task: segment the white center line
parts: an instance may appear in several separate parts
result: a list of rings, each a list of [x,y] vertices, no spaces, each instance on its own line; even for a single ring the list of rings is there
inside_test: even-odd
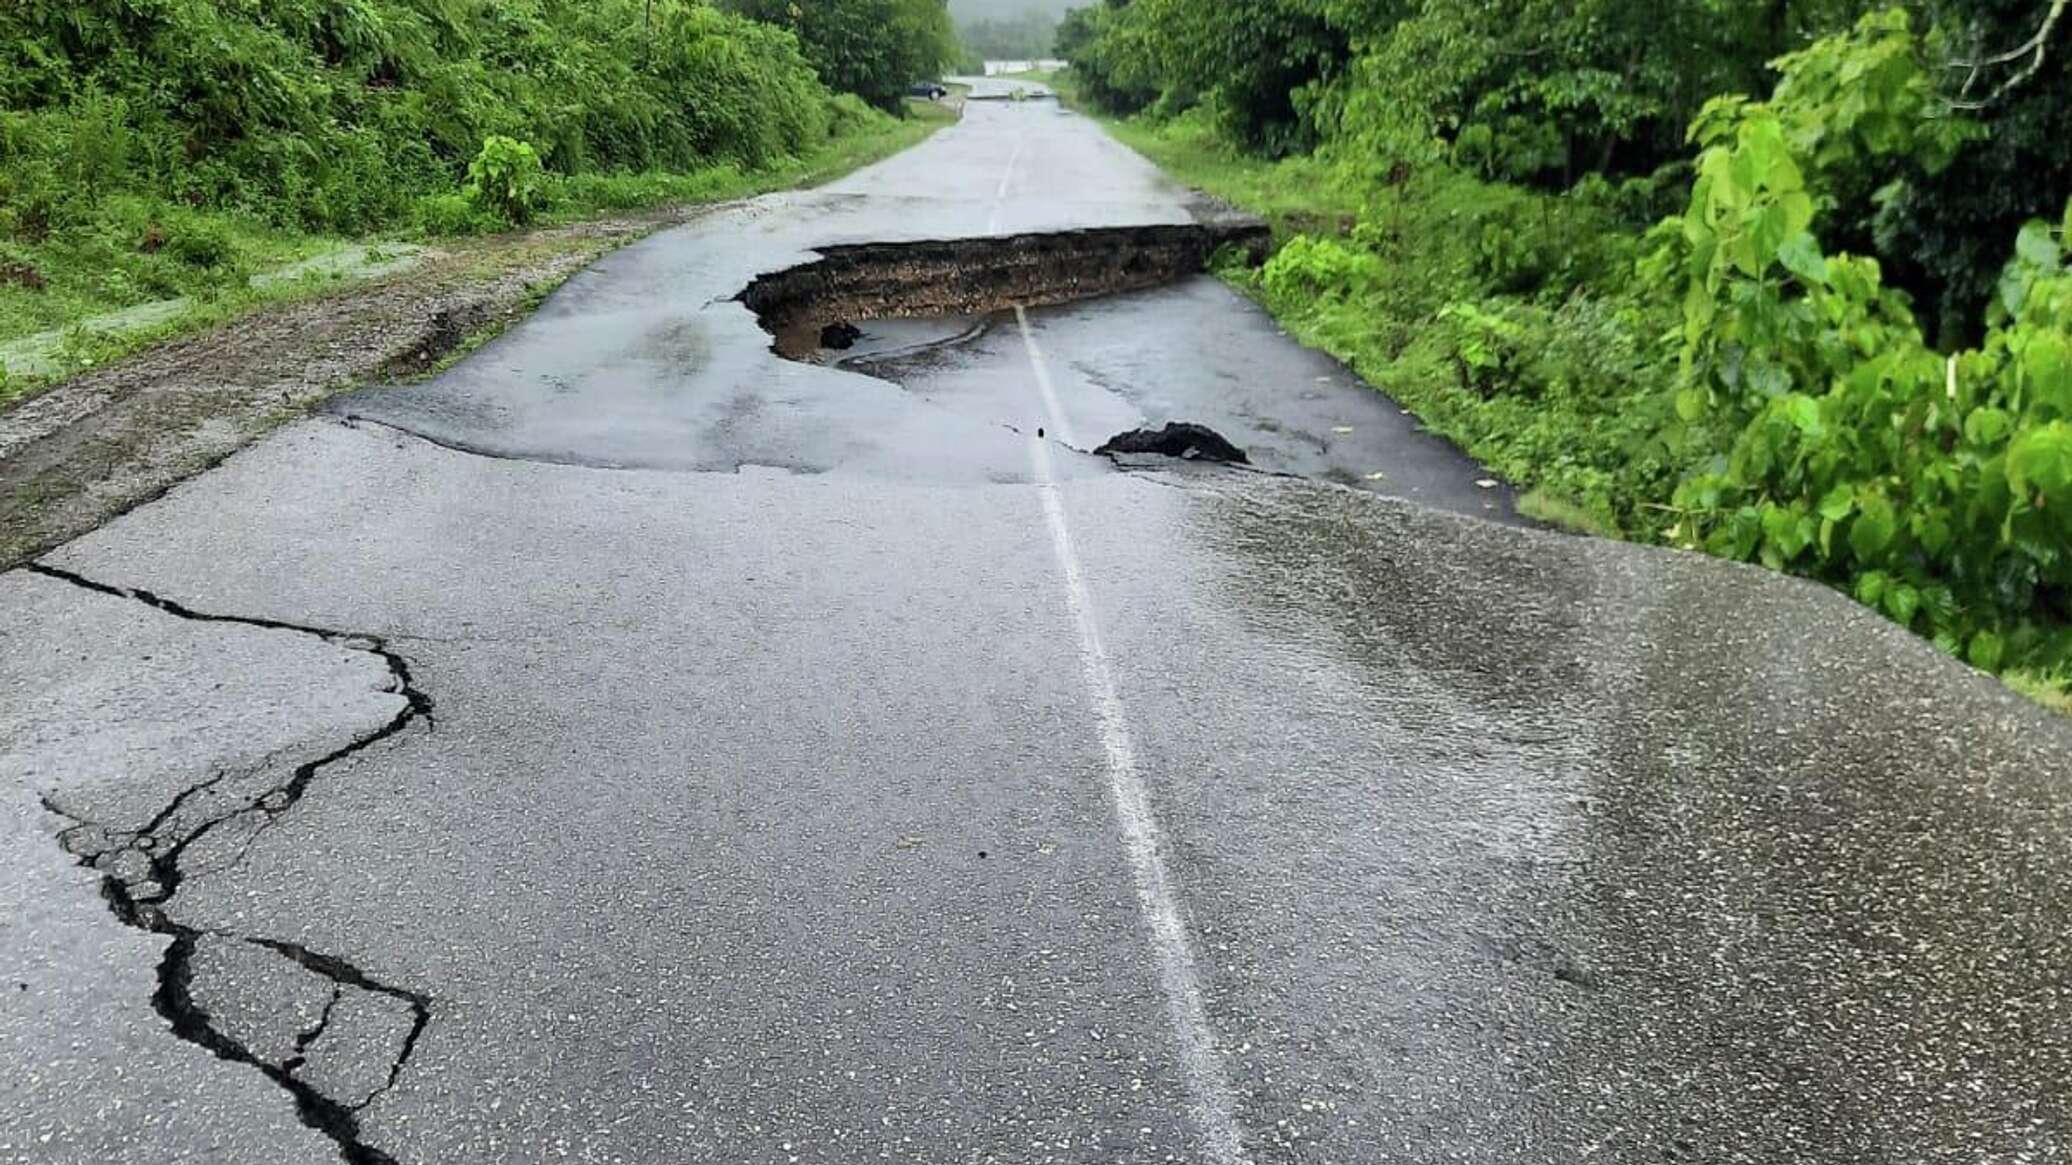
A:
[[[1022,340],[1033,370],[1047,419],[1048,431],[1056,435],[1056,439],[1068,447],[1079,448],[1078,443],[1056,393],[1046,362],[1034,336],[1025,307],[1016,303],[1014,310]]]
[[[1205,1144],[1204,1160],[1213,1165],[1246,1165],[1233,1089],[1205,1009],[1202,987],[1177,888],[1166,864],[1158,822],[1137,764],[1133,740],[1071,533],[1067,512],[1052,467],[1048,440],[1033,437],[1029,445],[1032,468],[1063,580],[1068,605],[1077,627],[1082,668],[1104,751],[1111,804],[1122,838],[1176,1038],[1192,1111]],[[1074,444],[1025,311],[1017,305],[1016,313],[1052,432],[1068,445]]]
[[[998,234],[1005,200],[1014,176],[1015,168],[1023,153],[1026,142],[1026,138],[1018,138],[995,194],[987,228],[987,234]]]

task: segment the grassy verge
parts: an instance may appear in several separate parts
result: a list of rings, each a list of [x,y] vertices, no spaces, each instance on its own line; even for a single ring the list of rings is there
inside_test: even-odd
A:
[[[1309,157],[1269,161],[1233,151],[1200,119],[1184,118],[1164,123],[1110,117],[1088,108],[1072,91],[1067,74],[1057,86],[1067,105],[1101,123],[1110,134],[1188,185],[1265,218],[1273,226],[1278,242],[1299,233],[1350,231],[1360,209],[1361,197],[1330,167]]]
[[[54,373],[10,376],[0,367],[0,409],[66,377],[176,337],[219,326],[262,306],[332,293],[350,277],[333,271],[254,287],[250,276],[341,250],[354,240],[289,231],[241,213],[193,211],[135,199],[111,199],[95,229],[61,232],[34,246],[13,246],[0,256],[0,345],[52,330],[63,330]],[[731,200],[779,190],[820,185],[908,148],[958,118],[953,106],[911,101],[908,118],[876,120],[831,140],[819,151],[754,170],[724,164],[689,173],[595,174],[551,178],[540,226],[560,225],[618,213]],[[83,321],[177,298],[184,303],[165,318],[115,332],[88,330]],[[435,246],[452,243],[457,236],[416,228],[406,232]]]
[[[1313,156],[1271,161],[1232,150],[1199,113],[1160,123],[1095,116],[1113,135],[1183,182],[1267,219],[1284,249],[1265,273],[1236,268],[1223,273],[1305,343],[1329,352],[1420,417],[1421,422],[1518,486],[1540,519],[1579,532],[1616,536],[1633,520],[1625,505],[1647,481],[1631,455],[1647,420],[1630,407],[1652,371],[1644,340],[1652,324],[1597,290],[1618,288],[1632,271],[1631,235],[1610,228],[1608,210],[1505,186],[1439,167],[1364,182]]]
[[[2008,673],[2002,677],[2011,688],[2045,707],[2061,714],[2072,716],[2072,676],[2024,671]]]

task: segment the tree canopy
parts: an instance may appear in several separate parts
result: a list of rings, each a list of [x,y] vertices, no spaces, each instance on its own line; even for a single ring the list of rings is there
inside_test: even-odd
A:
[[[895,109],[907,88],[917,81],[933,78],[959,58],[958,45],[945,0],[724,0],[733,11],[791,32],[822,79],[835,90],[852,93],[886,109]]]

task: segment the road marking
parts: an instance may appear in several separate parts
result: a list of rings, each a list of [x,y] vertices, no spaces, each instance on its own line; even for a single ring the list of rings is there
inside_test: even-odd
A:
[[[1069,447],[1078,448],[1079,444],[1064,413],[1048,371],[1047,364],[1034,336],[1025,307],[1016,303],[1014,310],[1025,349],[1034,372],[1040,395],[1048,420],[1048,431],[1055,434],[1058,440]],[[1039,480],[1050,481],[1047,473]],[[1046,452],[1045,469],[1049,465]]]
[[[1053,473],[1048,440],[1032,438],[1029,445],[1032,467],[1072,616],[1077,626],[1082,667],[1104,751],[1111,803],[1134,881],[1141,913],[1148,929],[1194,1115],[1205,1143],[1205,1160],[1214,1165],[1246,1165],[1233,1089],[1206,1012],[1191,939],[1180,909],[1178,891],[1162,853],[1161,830],[1137,765],[1134,745],[1072,535],[1061,491]],[[1067,444],[1074,444],[1024,309],[1017,304],[1016,315],[1042,397],[1050,431]]]
[[[1015,169],[1024,151],[1026,137],[1017,138],[1015,146],[995,193],[987,227],[987,234],[998,234],[1005,199],[1012,181]]]

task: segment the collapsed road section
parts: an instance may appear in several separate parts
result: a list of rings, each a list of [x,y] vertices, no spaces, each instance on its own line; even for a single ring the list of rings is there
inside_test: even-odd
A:
[[[1052,306],[1115,293],[1160,286],[1203,271],[1218,252],[1231,247],[1255,262],[1263,257],[1271,235],[1264,223],[1249,219],[1226,222],[1139,226],[947,240],[831,246],[817,249],[819,260],[758,277],[736,298],[754,312],[780,355],[803,358],[823,346],[823,338],[860,321],[978,315],[1012,307]]]
[[[802,475],[837,473],[974,483],[1024,480],[1030,469],[1020,429],[1037,427],[1025,397],[1003,409],[974,397],[953,408],[876,377],[843,371],[827,353],[857,341],[856,326],[902,320],[924,326],[886,331],[951,339],[976,336],[968,318],[1006,309],[1113,300],[1188,283],[1222,254],[1258,256],[1270,237],[1262,222],[1227,216],[1173,223],[1171,211],[1145,211],[1151,222],[1003,235],[900,240],[896,226],[883,226],[891,241],[829,245],[828,236],[856,238],[879,224],[788,222],[770,229],[747,208],[610,256],[481,354],[420,382],[355,392],[330,401],[325,410],[352,423],[380,425],[474,455],[601,468],[726,473],[767,469]],[[1086,432],[1113,431],[1143,422],[1134,410],[1113,425],[1088,423]],[[845,369],[868,353],[846,350]],[[945,454],[915,459],[917,447]]]

